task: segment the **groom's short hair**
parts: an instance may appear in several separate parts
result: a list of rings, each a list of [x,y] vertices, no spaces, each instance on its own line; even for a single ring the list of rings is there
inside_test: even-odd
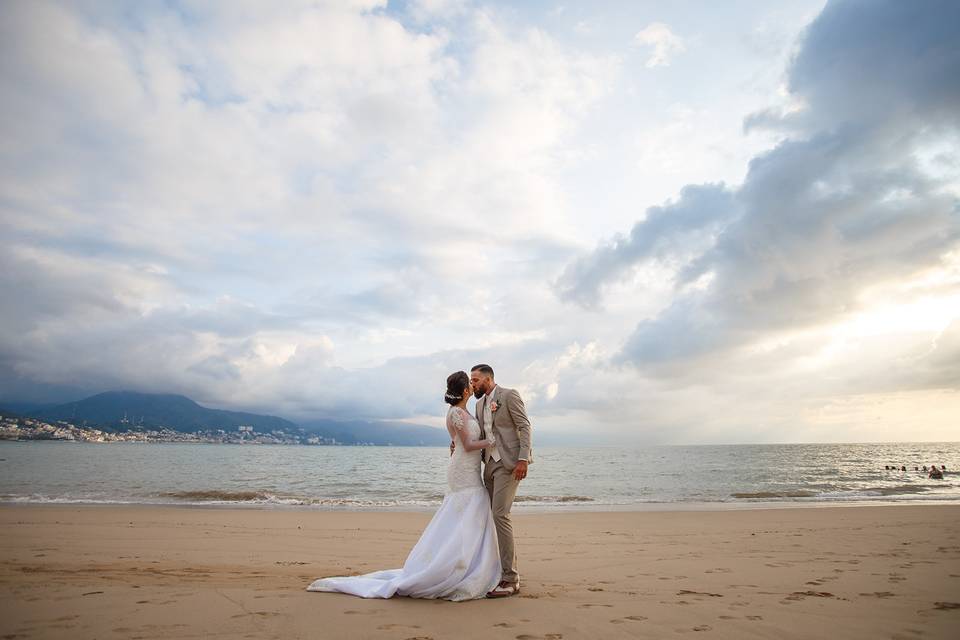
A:
[[[494,370],[490,365],[486,364],[478,364],[471,368],[471,372],[478,371],[493,378],[494,376]]]

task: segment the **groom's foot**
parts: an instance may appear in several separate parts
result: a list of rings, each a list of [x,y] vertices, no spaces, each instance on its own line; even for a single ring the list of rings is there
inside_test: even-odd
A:
[[[496,588],[487,593],[487,598],[496,598],[512,596],[520,592],[520,587],[519,583],[510,583],[502,580]]]

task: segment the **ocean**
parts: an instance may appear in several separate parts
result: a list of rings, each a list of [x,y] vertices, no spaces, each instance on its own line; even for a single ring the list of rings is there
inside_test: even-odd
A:
[[[124,443],[102,444],[40,441],[0,442],[0,503],[224,505],[279,508],[413,510],[435,508],[442,501],[448,452],[445,448]],[[895,443],[887,444],[818,444],[616,447],[539,447],[527,479],[522,482],[515,509],[574,510],[723,508],[856,503],[957,502],[960,498],[960,443]],[[913,467],[945,464],[947,472],[942,480],[933,480]],[[909,471],[888,471],[885,466],[905,466]]]

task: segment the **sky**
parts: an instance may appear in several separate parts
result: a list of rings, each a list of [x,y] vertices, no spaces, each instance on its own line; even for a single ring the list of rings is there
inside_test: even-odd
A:
[[[482,362],[493,365],[498,383],[520,390],[536,431],[557,442],[654,444],[957,440],[960,429],[960,112],[960,3],[930,0],[521,3],[458,0],[301,2],[62,2],[7,0],[0,7],[0,401],[59,402],[117,389],[184,394],[207,406],[270,413],[301,421],[319,418],[388,420],[441,426],[446,375]]]

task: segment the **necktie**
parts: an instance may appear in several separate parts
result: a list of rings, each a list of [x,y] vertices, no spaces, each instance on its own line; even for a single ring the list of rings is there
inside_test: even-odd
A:
[[[490,396],[486,395],[484,398],[483,413],[483,420],[485,425],[489,425],[490,434],[496,437],[495,431],[493,429],[493,419]],[[497,447],[495,446],[489,448],[488,455],[495,461],[500,461],[500,456]]]

